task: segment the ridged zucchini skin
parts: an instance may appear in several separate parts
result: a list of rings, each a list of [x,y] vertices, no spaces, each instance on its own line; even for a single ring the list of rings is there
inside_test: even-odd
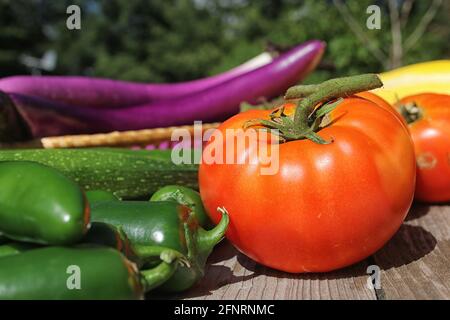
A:
[[[121,199],[139,199],[148,197],[161,187],[170,184],[176,184],[198,189],[198,166],[194,164],[175,165],[170,158],[170,150],[163,151],[159,150],[135,151],[124,149],[90,148],[88,149],[48,149],[4,150],[0,151],[0,161],[17,161],[21,160],[34,161],[57,169],[80,185],[85,190],[104,190],[112,193]]]

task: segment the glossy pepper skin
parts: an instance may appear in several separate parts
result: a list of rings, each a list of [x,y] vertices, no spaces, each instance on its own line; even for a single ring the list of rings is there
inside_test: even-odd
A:
[[[62,245],[72,244],[80,240],[88,230],[90,209],[82,190],[72,181],[54,169],[37,163],[25,161],[6,161],[0,163],[0,232],[9,238],[20,241],[32,242],[41,244]]]
[[[169,185],[160,189],[154,193],[150,199],[150,201],[174,201],[178,203],[186,206],[190,208],[193,214],[197,219],[200,225],[204,228],[208,229],[212,227],[213,225],[210,219],[206,213],[205,209],[201,200],[200,193],[190,188],[182,186],[174,185]]]
[[[62,300],[83,299],[87,300],[102,299],[142,299],[144,292],[152,289],[159,285],[172,275],[176,268],[164,262],[153,269],[139,272],[135,265],[129,261],[117,250],[103,247],[87,248],[45,247],[6,257],[0,258],[0,299],[35,299]],[[67,268],[71,266],[78,266],[80,271],[80,283],[81,289],[67,289],[71,282],[69,278],[74,272]]]
[[[92,209],[92,221],[108,223],[122,230],[126,235],[133,245],[156,246],[173,249],[187,257],[190,266],[180,266],[171,278],[160,287],[161,291],[176,292],[188,289],[203,276],[203,271],[206,260],[213,248],[223,237],[229,222],[227,212],[223,212],[222,219],[214,229],[207,231],[202,228],[193,214],[187,207],[171,201],[163,202],[121,201],[101,202]]]
[[[161,260],[170,263],[175,258],[179,259],[181,263],[187,263],[186,258],[179,252],[166,247],[132,244],[124,232],[119,228],[107,223],[101,222],[93,222],[88,232],[82,241],[83,243],[94,244],[114,248],[122,253],[126,257],[141,267],[145,264],[150,265],[155,265],[161,262]]]
[[[134,262],[138,261],[138,258],[133,251],[127,237],[117,228],[109,224],[101,222],[92,222],[89,230],[86,235],[82,240],[82,243],[87,244],[92,244],[104,246],[113,248],[121,252],[125,256],[129,259]]]
[[[97,248],[93,249],[73,249],[58,247],[43,248],[0,259],[0,298],[5,299],[136,299],[141,297],[143,290],[137,277],[138,273],[122,256],[119,252],[112,249]],[[66,273],[71,264],[79,267],[81,278],[81,290],[71,290],[66,287],[70,273]]]
[[[7,243],[0,245],[0,258],[14,255],[19,254],[26,251],[38,248],[38,246],[33,244],[28,243],[14,242],[9,242],[11,243]]]

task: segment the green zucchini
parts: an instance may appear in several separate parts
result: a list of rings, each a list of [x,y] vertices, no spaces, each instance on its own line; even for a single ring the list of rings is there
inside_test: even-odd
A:
[[[110,192],[121,199],[135,199],[146,198],[162,187],[169,184],[176,184],[198,189],[198,182],[197,178],[198,166],[194,164],[185,164],[177,165],[172,162],[170,156],[171,150],[143,150],[135,151],[127,149],[97,148],[89,148],[87,149],[48,149],[6,150],[0,151],[0,161],[32,161],[47,165],[58,170],[79,184],[85,191],[94,190],[102,190]]]

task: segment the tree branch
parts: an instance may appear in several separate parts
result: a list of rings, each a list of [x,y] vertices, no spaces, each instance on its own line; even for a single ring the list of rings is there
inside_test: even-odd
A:
[[[434,0],[430,7],[424,15],[414,31],[408,37],[405,42],[404,49],[405,53],[409,51],[420,39],[425,32],[428,26],[434,18],[438,11],[438,10],[442,3],[442,0]]]
[[[386,54],[382,51],[369,39],[360,25],[355,19],[350,12],[347,7],[343,4],[341,0],[333,0],[333,2],[336,7],[353,33],[357,36],[362,43],[365,44],[370,53],[383,65],[386,66],[386,62],[387,58]]]
[[[402,28],[406,26],[409,18],[410,13],[414,3],[414,0],[404,0],[403,5],[402,3],[400,18]]]
[[[396,0],[388,0],[390,19],[392,39],[390,54],[390,68],[397,68],[402,65],[403,55],[402,39],[401,24]]]

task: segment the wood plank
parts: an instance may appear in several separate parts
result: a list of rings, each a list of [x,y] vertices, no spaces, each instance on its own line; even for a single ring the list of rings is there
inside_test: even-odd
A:
[[[386,246],[368,259],[348,268],[325,274],[288,274],[261,266],[237,251],[226,241],[217,247],[209,259],[204,279],[187,292],[177,295],[162,296],[158,293],[157,298],[182,299],[250,299],[257,300],[278,299],[450,299],[450,205],[430,206],[415,204],[402,227]],[[377,264],[381,270],[381,290],[370,290],[366,284],[368,277],[366,273],[367,265]]]
[[[429,206],[416,204],[411,210],[403,226],[390,242],[382,249],[374,255],[374,262],[381,267],[381,290],[377,291],[379,297],[387,299],[450,299],[450,205]]]
[[[283,299],[376,299],[375,293],[366,286],[367,276],[366,271],[367,265],[365,261],[348,268],[325,274],[290,274],[281,272],[259,265],[234,249],[228,242],[225,242],[215,250],[209,261],[205,277],[200,283],[184,294],[171,297],[178,299],[250,299],[254,300]]]

